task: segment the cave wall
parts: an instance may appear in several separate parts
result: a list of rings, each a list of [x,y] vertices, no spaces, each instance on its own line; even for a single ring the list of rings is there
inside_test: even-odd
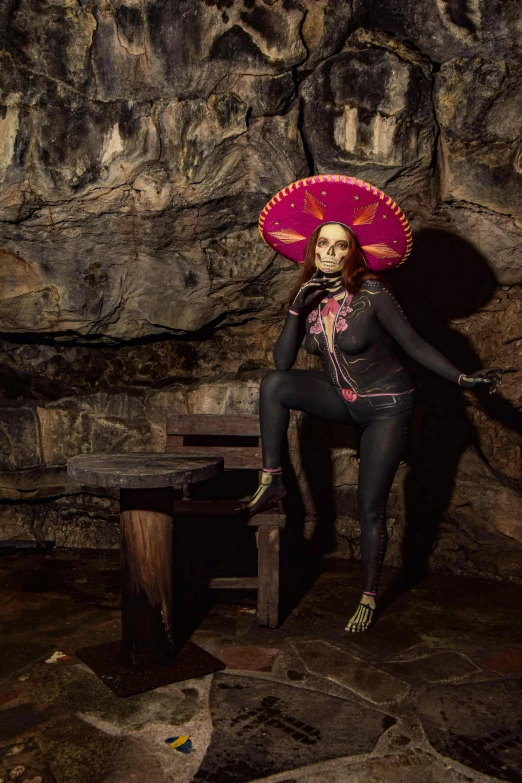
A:
[[[387,563],[399,563],[402,551],[430,550],[433,567],[522,581],[522,506],[520,352],[522,337],[522,206],[520,18],[516,0],[224,0],[5,0],[0,11],[0,531],[3,537],[44,537],[69,546],[117,546],[116,497],[73,484],[64,472],[67,456],[95,450],[162,450],[166,408],[190,412],[257,412],[258,381],[272,365],[271,351],[297,270],[260,241],[256,226],[259,210],[280,187],[309,174],[332,172],[357,175],[386,190],[404,208],[414,231],[414,250],[408,262],[389,277],[417,330],[466,372],[494,364],[509,369],[498,396],[461,391],[404,358],[419,391],[406,458],[398,472],[387,511],[391,540]],[[326,551],[358,556],[356,510],[357,444],[353,433],[294,415],[290,438],[290,452],[306,535],[316,537]],[[297,367],[314,367],[315,359],[301,354]]]

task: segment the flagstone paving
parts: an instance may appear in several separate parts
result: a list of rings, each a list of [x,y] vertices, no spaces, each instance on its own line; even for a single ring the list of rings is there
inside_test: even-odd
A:
[[[435,575],[391,601],[395,572],[385,572],[385,610],[372,630],[362,635],[346,634],[343,627],[357,602],[361,569],[333,559],[303,585],[310,585],[276,630],[256,626],[254,594],[217,593],[193,639],[228,665],[224,671],[124,699],[116,697],[74,654],[79,647],[118,639],[120,632],[118,552],[64,551],[7,555],[0,559],[0,781],[26,783],[332,783],[485,783],[492,780],[522,783],[522,588]],[[192,745],[185,754],[165,740],[188,735]],[[282,576],[299,586],[299,573],[285,571]],[[69,656],[55,663],[46,662],[57,651]]]
[[[419,678],[427,682],[441,682],[455,680],[467,677],[472,674],[479,672],[481,668],[472,663],[469,658],[461,653],[446,650],[442,650],[406,660],[389,663],[389,667],[395,671],[398,676]]]
[[[521,739],[522,717],[522,682],[515,680],[500,682],[482,682],[460,685],[435,687],[418,695],[417,712],[432,747],[443,755],[469,765],[473,768],[502,780],[522,782],[522,744]]]
[[[305,641],[296,643],[295,646],[307,669],[313,673],[329,678],[372,702],[381,703],[400,701],[408,693],[408,686],[402,681],[384,671],[380,670],[371,663],[339,649],[333,645],[322,641]]]

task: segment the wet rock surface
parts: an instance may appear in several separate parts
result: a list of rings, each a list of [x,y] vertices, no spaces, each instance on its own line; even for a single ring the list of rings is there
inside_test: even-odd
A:
[[[380,758],[372,758],[360,763],[356,761],[352,763],[348,759],[323,765],[318,764],[316,768],[308,770],[305,777],[287,778],[278,775],[265,778],[266,783],[296,783],[301,779],[309,783],[321,783],[326,779],[331,783],[344,783],[347,779],[356,783],[393,783],[399,778],[406,783],[417,783],[420,779],[426,783],[470,783],[473,779],[468,775],[451,768],[436,756],[418,749],[390,753]]]
[[[496,397],[458,390],[405,359],[419,393],[408,452],[388,503],[389,564],[429,559],[432,566],[470,575],[522,582],[520,361],[522,260],[520,254],[520,22],[514,2],[401,2],[397,0],[227,0],[163,0],[88,2],[22,0],[4,4],[0,19],[0,532],[6,538],[46,538],[64,545],[117,547],[116,500],[75,485],[64,475],[67,456],[92,451],[162,450],[166,407],[182,412],[257,412],[258,380],[273,366],[271,353],[298,270],[261,242],[256,226],[259,210],[280,188],[303,176],[331,171],[355,174],[386,190],[406,211],[414,232],[413,254],[389,279],[416,329],[465,372],[496,364],[509,370]],[[341,441],[330,427],[304,420],[290,446],[298,490],[293,493],[294,517],[305,516],[308,533],[324,551],[350,558],[360,557],[356,503],[357,435],[349,431]],[[316,368],[316,359],[300,355],[296,367]]]
[[[391,603],[371,631],[359,636],[342,631],[359,598],[361,573],[338,560],[317,571],[312,589],[303,578],[299,595],[287,592],[296,572],[282,571],[282,624],[275,630],[257,627],[253,595],[221,592],[203,609],[192,639],[228,663],[224,672],[175,684],[129,698],[118,698],[74,654],[82,646],[119,639],[121,629],[118,596],[119,565],[116,551],[56,550],[50,553],[7,555],[0,560],[0,596],[3,669],[0,675],[0,777],[9,780],[10,773],[24,766],[23,781],[41,777],[41,783],[127,783],[135,777],[155,783],[209,781],[318,783],[323,780],[386,783],[399,779],[414,783],[420,779],[435,783],[479,783],[484,778],[517,783],[522,774],[520,751],[520,664],[522,639],[517,622],[522,588],[460,578],[432,576]],[[186,755],[165,743],[169,737],[190,735],[193,749]],[[398,575],[385,569],[383,602]],[[70,657],[48,664],[57,650]]]
[[[213,682],[210,697],[213,731],[212,740],[194,781],[221,779],[241,783],[294,767],[297,756],[305,766],[341,755],[351,755],[370,751],[390,721],[390,716],[324,694],[314,693],[312,714],[310,710],[310,693],[288,685],[278,685],[276,693],[271,681],[256,681],[230,675],[216,675]]]
[[[479,771],[502,780],[517,782],[522,778],[522,764],[520,715],[522,704],[522,685],[519,680],[508,683],[483,683],[434,689],[421,697],[418,706],[418,714],[432,746],[443,755],[471,766]]]
[[[407,685],[391,675],[376,669],[368,662],[362,662],[356,657],[324,642],[314,642],[304,641],[296,644],[296,649],[308,670],[312,673],[327,677],[342,685],[371,702],[382,703],[393,702],[403,699],[408,690]]]
[[[456,680],[460,677],[464,678],[481,670],[463,654],[446,651],[442,651],[390,664],[395,670],[399,676],[419,678],[427,682],[437,682],[450,679]]]

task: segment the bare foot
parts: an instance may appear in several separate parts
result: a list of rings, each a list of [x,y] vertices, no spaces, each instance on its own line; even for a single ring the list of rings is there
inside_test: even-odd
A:
[[[345,628],[346,631],[356,633],[365,631],[370,627],[376,606],[375,597],[363,594],[357,610],[348,622]]]

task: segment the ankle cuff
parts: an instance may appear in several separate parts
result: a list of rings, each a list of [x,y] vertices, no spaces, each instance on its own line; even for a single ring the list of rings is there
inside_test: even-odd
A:
[[[373,597],[375,597],[377,593],[375,592],[363,591],[363,595],[367,595]]]
[[[282,467],[277,467],[279,468],[271,469],[263,468],[263,472],[272,473],[281,473],[282,471]]]

